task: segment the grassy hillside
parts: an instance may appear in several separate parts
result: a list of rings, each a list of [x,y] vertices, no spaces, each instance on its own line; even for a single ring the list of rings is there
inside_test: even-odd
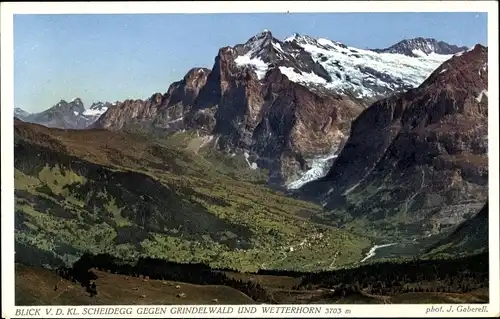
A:
[[[214,267],[225,267],[246,271],[253,271],[259,268],[279,268],[303,270],[329,269],[358,262],[371,244],[370,239],[354,230],[343,230],[310,222],[310,218],[322,209],[313,204],[289,198],[262,185],[265,173],[250,169],[243,158],[223,156],[213,150],[209,140],[190,133],[179,133],[169,136],[153,138],[137,134],[99,130],[87,130],[77,131],[52,129],[15,121],[15,136],[16,259],[36,265],[71,263],[84,252],[109,253],[119,257],[150,256],[181,262],[202,262]]]
[[[61,278],[53,272],[43,269],[16,264],[16,305],[86,305],[90,304],[101,305],[124,304],[122,305],[147,304],[165,305],[172,304],[208,304],[215,303],[214,299],[223,304],[251,304],[255,302],[249,297],[235,289],[224,286],[204,286],[185,283],[157,280],[146,280],[142,278],[122,276],[94,270],[99,278],[95,281],[99,288],[98,294],[92,299],[78,283]],[[36,291],[32,287],[37,287]]]
[[[252,298],[238,290],[224,285],[199,285],[183,282],[157,279],[140,276],[130,276],[92,269],[96,276],[97,295],[91,297],[79,283],[65,279],[46,269],[16,264],[16,305],[90,305],[167,304],[246,304],[257,303]],[[338,281],[331,286],[332,281],[328,274],[307,275],[303,277],[289,276],[285,274],[260,274],[224,272],[229,278],[260,285],[270,297],[270,302],[278,304],[376,304],[457,303],[487,303],[489,299],[487,287],[471,289],[463,292],[457,283],[466,281],[479,283],[484,281],[467,277],[452,280],[453,285],[441,282],[445,277],[438,277],[431,281],[423,281],[421,285],[404,280],[404,284],[414,287],[423,286],[428,287],[449,286],[451,291],[445,292],[428,291],[408,292],[397,290],[389,294],[374,293],[369,278],[365,276],[367,269],[361,267],[336,276],[347,276],[343,282],[351,284],[361,279],[362,286],[357,292],[340,287]],[[301,282],[308,283],[315,275],[325,279],[323,284],[313,285],[310,289],[296,288]],[[405,268],[396,266],[394,273],[405,272]],[[378,280],[376,270],[371,278]],[[348,292],[344,295],[333,291]],[[442,268],[436,263],[437,269]]]
[[[489,233],[488,221],[489,207],[488,202],[473,218],[472,218],[462,223],[448,236],[429,247],[423,256],[438,257],[436,256],[445,257],[456,256],[458,252],[460,255],[475,254],[488,251]]]

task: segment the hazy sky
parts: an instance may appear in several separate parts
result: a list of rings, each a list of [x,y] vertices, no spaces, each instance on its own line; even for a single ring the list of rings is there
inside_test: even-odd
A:
[[[487,13],[333,13],[305,14],[201,14],[113,15],[109,14],[95,15],[15,15],[14,20],[14,71],[15,105],[33,113],[48,108],[62,99],[69,100],[79,96],[87,107],[94,101],[114,101],[129,98],[147,98],[155,92],[165,92],[172,81],[180,80],[191,67],[200,66],[211,68],[216,54],[220,47],[246,42],[249,38],[265,29],[269,29],[276,38],[283,39],[296,32],[316,37],[323,37],[360,48],[380,48],[389,46],[403,39],[421,36],[434,38],[458,45],[472,46],[477,43],[487,45]]]

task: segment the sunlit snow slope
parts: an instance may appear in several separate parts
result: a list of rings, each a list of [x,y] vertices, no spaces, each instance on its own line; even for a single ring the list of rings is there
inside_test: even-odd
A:
[[[426,53],[420,50],[413,50],[412,56],[396,53],[379,53],[347,46],[341,43],[322,38],[317,39],[307,36],[296,34],[282,41],[274,38],[268,30],[252,38],[243,45],[236,46],[240,55],[234,60],[238,65],[249,66],[254,69],[258,77],[262,79],[270,68],[276,67],[291,80],[308,86],[325,88],[343,94],[349,94],[359,99],[383,97],[393,92],[404,91],[416,87],[420,84],[442,63],[452,57],[452,54],[443,55],[432,52]]]
[[[309,182],[320,178],[325,176],[331,166],[333,161],[338,155],[330,154],[332,155],[323,156],[312,159],[309,164],[310,168],[303,173],[298,179],[290,183],[286,187],[289,189],[297,189]]]

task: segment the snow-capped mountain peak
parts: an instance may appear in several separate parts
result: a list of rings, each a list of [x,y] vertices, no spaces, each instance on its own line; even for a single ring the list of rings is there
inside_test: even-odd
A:
[[[418,38],[405,39],[387,48],[383,49],[374,49],[373,51],[381,53],[396,53],[414,57],[433,54],[447,55],[451,55],[455,54],[459,52],[466,51],[468,48],[464,46],[460,47],[453,45],[448,44],[448,43],[431,38],[417,37]]]
[[[28,112],[20,108],[15,108],[14,111],[14,116],[18,117],[18,118],[22,119],[30,115],[31,113]]]
[[[284,42],[294,42],[292,41],[299,42],[306,42],[311,39],[314,40],[314,39],[306,35],[302,35],[296,32],[292,34],[293,35],[289,37],[284,40]]]
[[[283,41],[286,42],[291,42],[298,38],[299,37],[301,36],[297,33],[293,33],[290,37],[288,37]]]
[[[278,41],[273,38],[271,31],[265,31],[253,37],[247,41],[244,45],[244,50],[247,50],[246,54],[251,58],[258,58],[267,55],[272,48],[272,43]]]
[[[25,121],[36,123],[50,127],[55,127],[69,129],[81,129],[85,128],[96,121],[111,105],[110,103],[95,102],[87,110],[80,98],[75,98],[68,102],[65,100],[61,100],[52,107],[39,113],[30,114],[20,109],[15,109],[15,116]]]
[[[314,38],[310,36],[306,35],[301,35],[297,33],[294,33],[294,35],[284,40],[288,43],[294,44],[303,48],[308,45],[310,45],[325,49],[334,48],[337,46],[340,47],[346,47],[342,43],[322,38]]]
[[[305,52],[303,48],[295,42],[289,41],[281,41],[273,37],[271,31],[267,31],[258,34],[249,39],[245,44],[236,45],[234,48],[238,55],[235,61],[238,65],[246,67],[251,67],[255,72],[258,78],[262,80],[269,69],[279,67],[282,72],[288,72],[286,71],[297,72],[301,75],[303,74],[307,77],[311,72],[313,77],[319,77],[326,81],[330,80],[329,74]]]
[[[62,100],[55,105],[52,109],[52,110],[56,111],[72,113],[76,114],[80,114],[84,112],[85,110],[84,104],[80,98],[75,98],[68,102],[66,100]]]
[[[279,48],[279,40],[275,39],[269,30],[264,30],[264,31],[250,38],[246,43],[235,46],[234,48],[238,53],[238,57],[234,60],[238,65],[245,66],[249,66],[254,69],[258,78],[263,79],[268,69],[270,64],[274,63],[276,59],[276,48]]]
[[[419,38],[401,41],[390,48],[379,50],[364,50],[348,46],[342,43],[323,38],[316,38],[296,33],[282,41],[273,37],[271,31],[256,34],[244,44],[233,47],[238,54],[235,60],[236,64],[245,67],[251,67],[256,73],[258,78],[262,80],[270,69],[277,68],[292,81],[300,83],[316,90],[329,90],[337,93],[350,95],[360,99],[375,99],[396,92],[404,91],[418,86],[442,63],[463,49],[434,39]]]
[[[95,102],[87,109],[83,112],[84,117],[85,116],[94,117],[98,117],[105,113],[111,105],[111,104],[107,102],[105,103],[98,101],[100,102]]]

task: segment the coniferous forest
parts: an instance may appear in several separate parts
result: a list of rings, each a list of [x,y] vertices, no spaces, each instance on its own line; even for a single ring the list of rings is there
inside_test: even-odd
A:
[[[457,259],[414,260],[402,263],[392,262],[377,263],[356,268],[319,272],[308,273],[285,270],[260,271],[256,274],[280,277],[292,277],[300,279],[300,283],[293,287],[294,291],[327,289],[329,297],[336,298],[342,298],[361,293],[371,295],[394,296],[404,293],[417,292],[465,293],[478,289],[488,287],[489,275],[488,253],[484,253]],[[91,296],[97,295],[99,287],[94,283],[97,278],[92,269],[115,274],[152,279],[182,282],[200,285],[223,285],[239,290],[257,302],[266,303],[275,303],[273,297],[266,287],[254,282],[231,278],[228,274],[234,271],[227,269],[213,269],[203,264],[185,264],[150,258],[142,258],[134,263],[126,262],[106,254],[95,255],[85,254],[70,268],[57,268],[57,274],[65,278],[81,284]]]

